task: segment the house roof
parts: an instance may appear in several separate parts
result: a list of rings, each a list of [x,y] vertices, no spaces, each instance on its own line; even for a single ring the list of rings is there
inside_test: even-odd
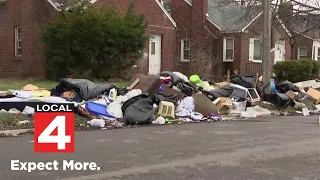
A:
[[[221,3],[223,1],[219,0],[208,0],[208,19],[215,24],[218,28],[227,33],[237,32],[241,31],[245,28],[250,24],[251,24],[253,20],[257,18],[257,16],[261,15],[261,11],[259,8],[253,9],[249,9],[246,7],[236,2],[229,2],[225,4]],[[192,0],[185,0],[188,4],[192,4]]]
[[[235,2],[226,4],[227,5],[222,5],[218,3],[218,0],[208,0],[208,18],[212,21],[216,23],[220,28],[226,32],[238,32],[245,28],[246,26],[252,22],[252,20],[256,18],[261,12],[257,10],[252,10],[252,11],[238,3]]]
[[[65,9],[69,8],[72,3],[73,0],[47,0],[57,11],[61,11],[61,9]],[[173,24],[175,28],[176,27],[176,23],[171,16],[167,11],[160,3],[158,0],[154,0],[155,2],[163,12],[168,18],[172,24]],[[92,4],[98,1],[99,0],[90,0],[90,1]]]
[[[52,2],[55,6],[55,8],[61,9],[66,8],[70,6],[72,2],[72,0],[48,0],[52,5]]]
[[[299,15],[294,17],[292,21],[292,25],[293,31],[299,34],[301,34],[311,39],[320,39],[320,15],[316,14],[312,15]]]

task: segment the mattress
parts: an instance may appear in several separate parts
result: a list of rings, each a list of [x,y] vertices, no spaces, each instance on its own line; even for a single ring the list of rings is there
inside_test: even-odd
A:
[[[63,98],[54,96],[49,96],[51,97],[43,97],[21,98],[17,97],[9,98],[0,98],[0,103],[5,102],[39,102],[56,103],[75,103],[73,102],[67,101]],[[77,102],[76,104],[78,104]]]
[[[10,98],[0,98],[0,110],[3,109],[4,109],[7,111],[13,108],[14,108],[20,111],[24,111],[22,110],[27,106],[29,106],[34,108],[37,106],[35,105],[48,104],[58,104],[67,103],[74,104],[75,108],[76,107],[80,104],[76,102],[70,102],[60,97],[51,96],[49,97],[45,97],[29,98],[25,99],[16,97]]]

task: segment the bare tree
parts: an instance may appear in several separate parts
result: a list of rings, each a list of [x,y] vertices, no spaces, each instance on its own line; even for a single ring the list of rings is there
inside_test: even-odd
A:
[[[215,54],[215,55],[211,52],[210,51],[210,47],[208,51],[208,45],[207,41],[210,41],[212,37],[211,38],[210,30],[208,30],[208,32],[204,37],[203,34],[197,32],[189,21],[188,24],[182,25],[184,24],[180,24],[181,28],[183,29],[184,33],[182,37],[178,37],[178,39],[189,39],[190,54],[188,55],[190,59],[190,62],[181,62],[180,58],[180,54],[177,58],[176,65],[177,66],[183,71],[180,72],[186,73],[184,74],[189,75],[196,74],[205,79],[209,81],[213,81],[213,78],[217,78],[214,76],[216,69],[213,67],[216,67],[218,62],[219,57],[219,53]],[[191,29],[191,30],[190,34],[187,33],[187,29]]]
[[[272,7],[272,11],[276,17],[278,17],[285,25],[294,30],[298,30],[300,34],[312,33],[320,37],[320,0],[271,0]],[[233,4],[237,4],[246,12],[239,18],[242,20],[250,18],[260,12],[262,12],[262,4],[263,0],[213,0],[216,2],[216,6],[220,7],[224,7]],[[210,7],[213,8],[218,8],[216,7]]]

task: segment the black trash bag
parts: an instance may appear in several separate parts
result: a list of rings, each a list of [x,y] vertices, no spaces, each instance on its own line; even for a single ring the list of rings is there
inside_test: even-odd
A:
[[[153,101],[153,103],[159,105],[161,101],[162,101],[173,102],[171,103],[177,104],[179,100],[180,96],[179,94],[175,94],[168,96],[165,95],[161,93],[157,92],[158,93],[154,93],[151,97]]]
[[[166,101],[166,97],[164,95],[157,92],[158,93],[154,93],[151,97],[152,100],[154,104],[155,104],[159,105],[161,101]]]
[[[206,96],[212,101],[216,100],[219,97],[230,97],[233,91],[234,90],[227,87],[224,87],[220,89],[216,89],[209,91],[211,92],[202,91],[202,95],[203,94]]]
[[[191,84],[187,82],[183,83],[179,82],[181,83],[176,84],[175,86],[179,89],[180,89],[182,93],[186,94],[187,96],[191,96],[196,93],[196,87],[195,87]]]
[[[250,75],[244,76],[237,75],[233,77],[232,77],[230,81],[231,83],[240,85],[247,88],[253,88],[254,86],[255,80],[255,76],[248,76]]]
[[[290,90],[291,90],[295,92],[299,92],[300,91],[298,87],[295,86],[292,82],[288,81],[283,81],[283,82],[276,84],[276,89],[279,90],[277,91],[281,93],[285,93]]]
[[[223,87],[225,88],[211,90],[209,93],[217,98],[220,97],[229,97],[232,93],[233,90],[228,88],[227,88]]]
[[[246,88],[254,88],[254,85],[256,80],[256,76],[251,75],[241,76],[238,75],[233,77],[232,78],[230,81],[231,83],[240,85]],[[256,89],[259,95],[262,95],[263,93],[263,83],[260,81],[258,81],[257,84]]]
[[[205,91],[202,91],[202,95],[203,94],[207,97],[212,101],[216,100],[217,98],[217,97],[213,95],[209,92]]]
[[[230,97],[231,93],[232,95],[233,89],[229,88],[227,86],[219,89],[215,89],[208,92],[204,91],[201,92],[206,96],[212,101],[213,101],[219,97]]]
[[[126,95],[129,91],[127,88],[116,88],[117,90],[117,96],[122,96]]]
[[[121,107],[122,112],[124,113],[125,110],[132,104],[137,101],[141,99],[144,99],[150,97],[146,94],[141,94],[137,96],[135,96],[133,97],[124,102],[122,106]]]
[[[289,106],[294,106],[294,104],[295,104],[293,100],[289,98],[286,94],[276,92],[275,94],[270,95],[269,100],[269,102],[280,108],[284,109],[288,107]]]
[[[139,124],[150,124],[154,119],[154,113],[155,111],[153,107],[153,102],[152,98],[144,94],[137,96],[130,99],[124,103],[121,109],[122,109],[123,115],[123,119],[126,124],[132,124],[130,125]]]

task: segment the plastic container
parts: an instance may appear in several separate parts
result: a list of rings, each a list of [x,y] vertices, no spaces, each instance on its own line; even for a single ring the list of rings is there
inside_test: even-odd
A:
[[[109,93],[108,99],[111,100],[115,100],[117,96],[117,89],[113,88],[112,88]]]
[[[161,101],[159,105],[159,109],[158,114],[161,116],[166,117],[170,117],[175,118],[175,105],[171,102]]]
[[[233,102],[233,106],[235,111],[246,111],[246,107],[247,101],[243,101],[241,102]]]

